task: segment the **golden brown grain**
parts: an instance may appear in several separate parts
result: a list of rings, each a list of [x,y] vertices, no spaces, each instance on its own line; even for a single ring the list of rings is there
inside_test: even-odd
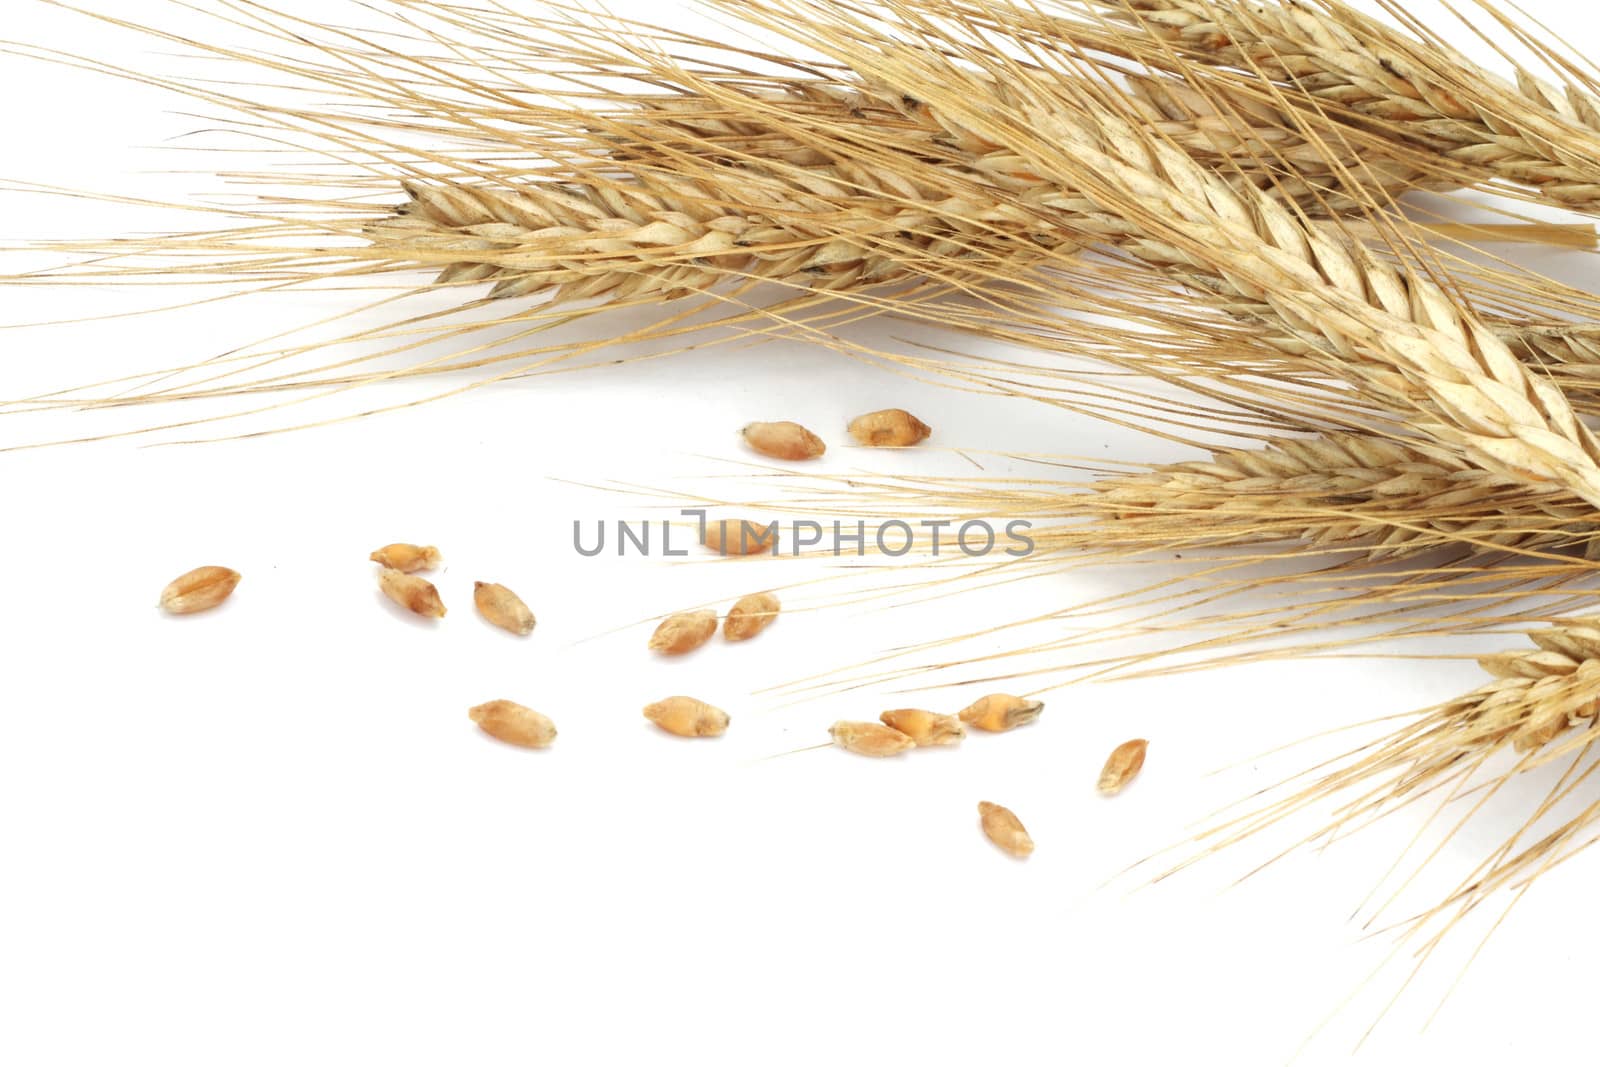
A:
[[[1140,738],[1127,741],[1116,747],[1108,757],[1098,780],[1098,790],[1105,795],[1115,795],[1139,773],[1144,763],[1148,744],[1148,740]]]
[[[171,614],[191,614],[215,608],[230,596],[242,577],[239,573],[228,568],[217,566],[204,566],[190,571],[169,583],[162,592],[159,607]]]
[[[384,566],[407,574],[434,569],[439,565],[441,557],[439,550],[433,546],[422,546],[406,543],[393,543],[371,553],[369,559]]]
[[[930,427],[905,410],[896,408],[877,411],[862,415],[851,421],[848,428],[851,435],[860,444],[872,447],[906,447],[915,445],[928,438],[932,432]]]
[[[825,443],[813,433],[798,423],[787,421],[774,422],[755,422],[743,427],[742,435],[751,448],[762,455],[777,459],[799,461],[813,459],[823,455],[826,450]]]
[[[379,575],[380,590],[394,603],[418,615],[433,618],[443,618],[447,612],[435,586],[426,580],[391,568],[385,568]]]
[[[707,609],[675,614],[663,620],[657,627],[649,641],[649,650],[666,655],[681,655],[699,648],[716,633],[718,619],[715,611]]]
[[[881,721],[889,727],[910,737],[918,747],[944,746],[958,744],[966,736],[965,728],[957,716],[940,714],[925,710],[908,708],[885,711],[880,716]]]
[[[526,636],[535,628],[536,620],[530,609],[515,593],[505,586],[493,583],[475,582],[474,601],[479,612],[485,620],[496,626],[519,636]]]
[[[978,806],[981,826],[986,836],[1002,850],[1019,859],[1028,857],[1034,851],[1034,843],[1018,817],[1007,808],[984,800]]]
[[[509,700],[494,700],[469,709],[469,716],[484,732],[501,741],[522,747],[535,749],[548,747],[556,738],[557,732],[554,724],[547,716]]]
[[[725,520],[707,520],[702,538],[702,545],[723,555],[750,555],[776,549],[778,527],[775,523],[763,525],[750,520],[729,519]]]
[[[775,620],[780,610],[780,601],[771,591],[744,596],[728,611],[723,630],[725,639],[729,641],[744,641],[756,636]]]
[[[678,736],[692,738],[722,736],[730,722],[730,716],[724,711],[697,699],[685,696],[673,696],[646,706],[643,710],[644,716],[661,729]]]
[[[1004,732],[1032,722],[1039,717],[1044,705],[1040,702],[1006,694],[991,694],[980,699],[959,713],[959,717],[962,722],[977,729],[992,732]]]
[[[896,756],[916,746],[914,740],[900,731],[877,722],[863,722],[841,721],[830,727],[830,735],[835,743],[853,753],[873,757],[885,757]]]

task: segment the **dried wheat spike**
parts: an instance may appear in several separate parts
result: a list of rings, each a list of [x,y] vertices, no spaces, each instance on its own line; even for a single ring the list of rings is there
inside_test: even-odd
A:
[[[781,606],[777,596],[769,591],[745,596],[735,603],[727,614],[723,629],[725,639],[734,642],[744,641],[756,636],[776,620]]]
[[[1021,859],[1030,856],[1034,850],[1033,841],[1018,817],[1006,807],[983,800],[978,806],[981,828],[990,841],[1013,857]]]
[[[1261,448],[1216,450],[1208,460],[1156,465],[1146,471],[1098,479],[1084,497],[1064,497],[1064,511],[1086,513],[1097,520],[1078,533],[1085,543],[1131,543],[1161,537],[1191,543],[1235,545],[1295,539],[1314,545],[1366,544],[1365,558],[1377,561],[1453,543],[1517,550],[1552,549],[1576,544],[1590,554],[1600,551],[1600,529],[1592,507],[1570,494],[1475,467],[1447,448],[1356,434],[1332,433],[1318,437],[1270,439]]]
[[[1141,738],[1125,742],[1116,747],[1108,757],[1098,779],[1097,788],[1104,795],[1115,795],[1138,775],[1144,764],[1149,741]]]
[[[659,150],[664,128],[692,141],[699,153],[720,153],[732,163],[745,166],[753,159],[809,168],[833,166],[839,155],[796,135],[790,122],[825,123],[834,130],[856,125],[871,145],[933,160],[977,185],[1005,185],[1010,192],[1034,177],[983,165],[984,157],[996,149],[995,142],[947,129],[932,119],[928,105],[889,88],[854,81],[794,80],[781,86],[753,90],[739,84],[719,85],[719,95],[712,99],[688,89],[678,94],[640,97],[635,102],[642,114],[630,123],[633,132],[615,150],[620,159],[670,164],[673,157]],[[1127,79],[1129,101],[1151,132],[1182,149],[1231,182],[1248,184],[1313,214],[1350,211],[1370,202],[1373,195],[1392,196],[1414,188],[1449,189],[1460,185],[1459,179],[1429,171],[1363,143],[1360,154],[1338,138],[1307,139],[1288,116],[1253,93],[1231,91],[1226,84],[1207,85],[1205,94],[1175,81],[1130,75]],[[751,102],[747,113],[730,107],[726,96],[735,94]],[[1043,247],[1054,247],[1058,237],[1043,231],[1030,236]]]
[[[230,596],[241,579],[240,573],[225,567],[215,566],[203,566],[186,573],[168,584],[160,595],[160,607],[170,614],[192,614],[212,609],[218,606]]]
[[[1600,208],[1600,101],[1574,86],[1555,88],[1518,67],[1514,86],[1431,38],[1423,42],[1335,0],[1313,4],[1218,0],[1093,0],[1144,33],[1157,35],[1179,51],[1164,53],[1171,64],[1179,55],[1245,71],[1256,71],[1314,99],[1324,112],[1437,154],[1450,163],[1526,186],[1561,206],[1592,212]],[[1162,63],[1160,50],[1134,46],[1141,59]],[[1070,34],[1069,23],[1056,19],[1051,25]]]
[[[380,590],[394,603],[418,615],[431,618],[442,618],[448,613],[433,583],[414,575],[409,575],[392,568],[385,568],[379,575]]]
[[[965,728],[958,716],[938,714],[924,709],[893,709],[880,714],[880,720],[887,726],[911,738],[917,747],[948,746],[958,744],[966,735]]]
[[[422,546],[406,543],[393,543],[371,553],[369,559],[385,567],[397,570],[407,574],[435,569],[442,559],[439,549],[433,546]]]
[[[663,620],[658,626],[649,640],[649,650],[665,655],[681,655],[702,647],[716,632],[718,623],[717,612],[707,609],[675,614]]]
[[[1600,712],[1600,619],[1577,619],[1528,633],[1538,651],[1505,652],[1481,657],[1479,663],[1495,680],[1447,706],[1445,715],[1464,720],[1464,729],[1476,744],[1493,744],[1509,740],[1517,752],[1540,748],[1570,727],[1593,723]]]
[[[820,438],[800,424],[788,421],[774,422],[756,422],[746,425],[741,432],[744,439],[753,450],[767,457],[784,460],[801,461],[813,459],[822,456],[826,450],[826,445]]]
[[[709,291],[725,281],[768,280],[819,291],[847,291],[917,275],[919,263],[950,272],[964,257],[990,265],[1040,253],[997,230],[1003,220],[928,228],[923,207],[899,205],[914,189],[891,179],[878,200],[860,194],[879,185],[867,168],[851,168],[849,175],[768,173],[721,166],[691,176],[643,167],[628,180],[572,174],[569,181],[512,184],[404,183],[410,200],[364,231],[376,251],[389,260],[442,267],[435,281],[438,286],[493,282],[489,297],[501,300],[550,293],[552,301],[657,299],[670,300]],[[1016,211],[1005,212],[1012,230],[1020,227]]]
[[[831,726],[829,732],[834,743],[850,752],[871,757],[888,757],[900,755],[916,746],[914,740],[900,731],[876,722],[838,721]]]
[[[1005,732],[1030,723],[1037,719],[1045,706],[1041,702],[1007,694],[992,694],[981,698],[959,713],[960,721],[977,729],[989,732]]]
[[[724,734],[731,720],[727,713],[702,701],[686,696],[673,696],[646,706],[643,711],[644,717],[666,732],[682,737],[692,738],[719,737]]]
[[[472,707],[469,711],[469,718],[489,735],[504,742],[526,748],[542,749],[552,744],[557,735],[555,725],[548,717],[522,705],[506,700],[496,700]]]

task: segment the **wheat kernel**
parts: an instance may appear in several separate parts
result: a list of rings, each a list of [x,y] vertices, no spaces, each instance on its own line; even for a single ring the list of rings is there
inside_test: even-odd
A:
[[[1097,788],[1103,795],[1115,795],[1139,773],[1145,761],[1148,741],[1141,738],[1128,741],[1116,747],[1108,757],[1100,774]]]
[[[966,730],[957,716],[943,715],[926,710],[909,708],[886,711],[880,715],[881,721],[889,727],[910,737],[918,747],[944,746],[958,744],[965,736]]]
[[[777,537],[777,524],[761,525],[749,520],[729,519],[725,520],[707,520],[702,541],[704,546],[723,555],[751,555],[775,549]]]
[[[753,450],[770,458],[799,461],[817,458],[825,453],[827,447],[820,438],[800,424],[788,421],[774,422],[756,422],[746,425],[741,432],[745,440]]]
[[[835,743],[853,753],[873,757],[888,757],[898,755],[914,747],[913,739],[900,731],[877,722],[862,722],[840,721],[830,727],[830,735]]]
[[[980,699],[959,713],[959,717],[962,722],[977,729],[992,732],[1004,732],[1032,722],[1039,717],[1044,705],[1040,702],[1005,694],[991,694]]]
[[[663,620],[649,639],[649,650],[666,655],[681,655],[697,649],[707,642],[716,632],[718,619],[715,611],[708,609],[675,614]]]
[[[160,594],[160,608],[171,614],[189,614],[209,610],[218,606],[231,595],[241,578],[239,573],[228,568],[217,566],[204,566],[190,571],[169,583]]]
[[[858,443],[872,447],[907,447],[915,445],[931,436],[931,428],[905,410],[896,408],[877,411],[859,416],[850,422],[848,428],[849,432]]]
[[[1019,859],[1028,857],[1034,850],[1034,843],[1018,817],[1007,808],[984,800],[978,804],[981,826],[986,836],[1002,850]]]
[[[681,737],[719,737],[725,732],[731,720],[727,713],[702,701],[686,696],[673,696],[646,706],[643,710],[644,716],[661,729]]]
[[[485,733],[503,742],[527,748],[547,748],[557,737],[556,727],[547,716],[509,700],[495,700],[470,708],[469,716]]]
[[[816,459],[828,450],[820,437],[796,422],[750,422],[749,426],[739,431],[744,437],[744,443],[765,456],[775,459]]]
[[[433,546],[421,546],[405,543],[393,543],[370,553],[369,559],[386,567],[406,573],[431,570],[439,565],[441,558],[439,550]]]
[[[773,593],[764,592],[745,596],[737,601],[729,611],[725,620],[723,630],[725,639],[729,641],[744,641],[756,636],[775,620],[780,610],[780,602]]]
[[[442,618],[447,612],[434,585],[426,580],[391,568],[386,568],[379,574],[379,584],[382,591],[391,601],[412,612],[425,617]]]
[[[479,613],[486,621],[513,634],[525,636],[532,632],[536,625],[536,620],[530,609],[515,593],[505,586],[493,583],[475,582],[474,601]]]

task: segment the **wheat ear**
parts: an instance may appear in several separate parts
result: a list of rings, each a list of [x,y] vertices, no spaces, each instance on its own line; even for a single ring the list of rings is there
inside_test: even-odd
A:
[[[1089,540],[1129,538],[1146,542],[1231,545],[1297,540],[1314,546],[1361,545],[1364,558],[1378,560],[1407,555],[1449,543],[1518,550],[1547,549],[1577,544],[1592,556],[1600,546],[1593,508],[1565,494],[1532,489],[1520,482],[1471,466],[1448,450],[1355,434],[1329,434],[1313,438],[1272,440],[1260,448],[1216,450],[1208,460],[1156,465],[1144,471],[1098,479],[1086,493],[1065,497],[1062,506],[1071,514],[1089,513],[1098,519]]]
[[[1589,212],[1600,210],[1600,101],[1576,85],[1558,89],[1518,66],[1513,84],[1471,62],[1435,37],[1419,41],[1336,0],[1261,3],[1238,0],[1087,0],[1117,18],[1176,47],[1182,57],[1262,74],[1310,97],[1330,115],[1362,121],[1371,129],[1468,168],[1529,188],[1558,205]],[[1142,61],[1160,63],[1159,50],[1134,48]],[[1069,26],[1057,21],[1055,32],[1071,33]]]

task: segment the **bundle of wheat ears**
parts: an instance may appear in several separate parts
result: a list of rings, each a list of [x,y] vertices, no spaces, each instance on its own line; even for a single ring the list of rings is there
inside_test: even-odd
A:
[[[1382,19],[1324,0],[703,0],[733,31],[718,41],[559,6],[389,0],[387,29],[360,34],[309,24],[258,3],[227,4],[218,19],[259,38],[250,47],[214,45],[144,26],[136,29],[251,69],[280,92],[249,95],[241,78],[189,84],[36,48],[34,54],[185,93],[252,135],[323,161],[321,167],[230,176],[274,187],[254,205],[226,208],[229,229],[53,245],[70,263],[10,280],[39,285],[178,278],[248,291],[329,285],[397,290],[351,313],[422,297],[427,308],[330,338],[278,340],[189,366],[131,369],[126,379],[13,401],[13,409],[122,407],[219,397],[261,397],[227,418],[256,415],[373,381],[480,369],[479,384],[571,365],[622,340],[679,348],[717,338],[779,334],[1155,433],[1191,453],[1176,463],[1105,470],[1091,480],[858,480],[824,489],[827,506],[1040,519],[1039,548],[1028,560],[986,565],[981,581],[1084,559],[1128,561],[1183,552],[1190,576],[1129,591],[1134,618],[1017,649],[1059,655],[1073,678],[1164,670],[1409,636],[1524,631],[1522,646],[1481,660],[1488,680],[1210,833],[1222,843],[1325,799],[1340,805],[1329,833],[1424,797],[1492,812],[1484,798],[1534,765],[1567,758],[1575,769],[1447,899],[1409,921],[1426,954],[1458,916],[1502,887],[1523,884],[1591,841],[1600,797],[1557,827],[1531,830],[1558,801],[1585,789],[1584,756],[1600,714],[1600,623],[1589,619],[1600,521],[1600,297],[1520,268],[1497,252],[1508,240],[1584,247],[1600,205],[1600,98],[1582,64],[1481,0],[1481,19],[1504,38],[1503,77],[1471,62],[1389,0]],[[944,331],[940,352],[886,352],[851,338],[855,320],[895,315]],[[1170,645],[1118,659],[1079,651],[1115,637],[1161,632]],[[1017,621],[1046,626],[1094,618],[1094,604]],[[608,331],[608,315],[658,306],[646,325]],[[1459,222],[1461,203],[1502,212],[1499,222]],[[1561,223],[1523,218],[1528,205],[1576,213]],[[583,342],[552,329],[592,319]],[[1287,592],[1268,607],[1244,599],[1265,589]],[[210,423],[207,414],[152,429]],[[991,353],[1029,352],[1026,366]]]

